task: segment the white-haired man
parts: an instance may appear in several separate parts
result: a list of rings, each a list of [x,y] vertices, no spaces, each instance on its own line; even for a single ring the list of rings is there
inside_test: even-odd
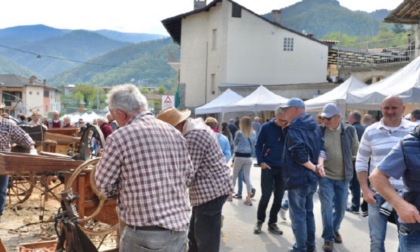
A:
[[[111,113],[117,121],[121,128],[109,136],[95,174],[95,180],[100,190],[110,194],[118,194],[118,207],[121,219],[127,225],[122,233],[120,244],[120,252],[136,251],[140,248],[144,248],[144,251],[187,251],[187,232],[191,210],[188,199],[187,188],[193,177],[194,172],[191,160],[188,153],[187,142],[180,132],[171,126],[155,118],[152,113],[148,111],[147,101],[136,86],[129,84],[114,86],[108,94],[108,105]]]
[[[50,128],[62,128],[63,126],[63,124],[59,117],[59,112],[57,111],[53,111],[52,114],[52,119],[47,121],[47,127]]]

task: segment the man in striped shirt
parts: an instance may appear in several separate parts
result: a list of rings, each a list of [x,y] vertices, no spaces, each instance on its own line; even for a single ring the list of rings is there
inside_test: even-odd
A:
[[[188,152],[187,143],[181,133],[171,126],[157,119],[148,111],[146,98],[141,94],[137,87],[131,84],[114,86],[108,95],[109,110],[120,126],[119,130],[108,136],[105,148],[95,173],[95,180],[99,189],[109,195],[118,194],[118,207],[121,220],[127,224],[120,239],[120,252],[143,251],[185,252],[187,248],[187,233],[191,211],[187,191],[187,187],[191,182],[193,175],[193,166]]]
[[[380,121],[367,127],[363,135],[360,143],[355,165],[358,179],[363,193],[363,198],[368,204],[368,216],[371,244],[370,243],[371,251],[385,251],[384,241],[385,239],[388,216],[381,212],[381,206],[387,203],[384,198],[376,192],[375,188],[368,183],[368,173],[373,170],[399,141],[415,127],[415,124],[407,120],[403,119],[404,105],[402,99],[397,96],[389,96],[384,99],[381,106],[383,117]],[[403,181],[400,179],[389,178],[395,190],[400,190],[404,189]],[[398,217],[394,211],[392,214],[397,224],[398,222]],[[370,168],[369,165],[369,158],[370,160]]]
[[[174,108],[169,108],[160,112],[157,118],[170,124],[180,131],[187,140],[189,153],[194,166],[195,174],[191,185],[189,189],[191,204],[193,207],[188,236],[189,240],[189,252],[215,252],[219,251],[222,219],[221,214],[223,206],[228,196],[233,190],[233,186],[230,174],[230,170],[226,164],[226,161],[215,135],[211,129],[204,122],[202,118],[189,118],[191,112],[188,110],[180,111]]]

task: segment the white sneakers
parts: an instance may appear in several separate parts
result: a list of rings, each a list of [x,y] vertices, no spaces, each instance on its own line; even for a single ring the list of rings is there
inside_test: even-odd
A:
[[[287,220],[286,216],[287,210],[288,209],[286,209],[282,207],[281,206],[280,212],[280,216],[285,222]]]

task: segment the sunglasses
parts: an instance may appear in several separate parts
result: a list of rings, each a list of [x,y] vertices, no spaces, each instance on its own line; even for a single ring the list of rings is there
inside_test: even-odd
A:
[[[334,116],[329,118],[324,117],[321,119],[329,121],[333,118],[334,118]]]

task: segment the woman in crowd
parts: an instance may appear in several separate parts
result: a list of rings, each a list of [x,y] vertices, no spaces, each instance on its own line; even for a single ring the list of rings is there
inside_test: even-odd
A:
[[[253,155],[254,157],[254,152],[256,140],[256,135],[252,127],[252,121],[250,117],[246,116],[241,118],[239,125],[239,129],[236,133],[234,139],[235,153],[235,157],[233,165],[233,184],[235,185],[236,180],[239,172],[243,169],[244,175],[244,179],[246,184],[247,190],[247,195],[246,199],[244,203],[249,206],[252,206],[251,200],[252,186],[250,180],[250,174],[253,161],[252,160]]]

